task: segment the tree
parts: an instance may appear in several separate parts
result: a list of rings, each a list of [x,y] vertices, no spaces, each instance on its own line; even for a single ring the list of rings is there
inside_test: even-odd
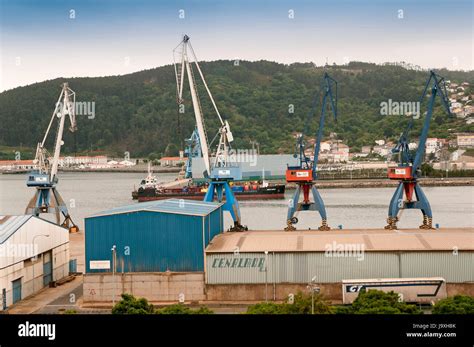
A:
[[[175,156],[181,148],[182,140],[192,133],[195,123],[189,90],[184,93],[185,114],[180,116],[178,125],[174,72],[173,65],[161,67],[121,76],[86,78],[75,78],[69,83],[80,99],[100,105],[94,118],[83,116],[78,117],[78,131],[73,135],[65,131],[64,154],[77,152],[83,152],[93,149],[105,150],[110,155],[116,152],[121,156],[125,150],[131,151],[134,157],[145,156],[151,152]],[[217,61],[208,63],[203,62],[201,66],[222,113],[229,120],[235,139],[235,148],[242,148],[248,139],[259,140],[261,154],[279,152],[292,153],[295,143],[289,140],[291,132],[302,130],[314,96],[321,91],[318,87],[324,72],[322,67],[309,67],[305,64],[284,65],[266,61],[252,62],[241,62],[237,70],[231,61]],[[342,67],[336,65],[331,72],[341,88],[339,95],[339,119],[337,123],[328,121],[326,134],[337,130],[340,139],[345,140],[349,147],[367,145],[384,136],[393,140],[405,129],[408,120],[404,117],[380,116],[380,102],[388,100],[417,100],[427,77],[425,72],[410,71],[401,67],[385,66],[362,63]],[[14,147],[22,143],[24,147],[34,149],[47,128],[50,114],[59,93],[58,85],[65,80],[60,78],[10,90],[0,93],[0,145]],[[446,137],[449,133],[474,131],[474,124],[467,125],[464,120],[446,117],[442,111],[441,105],[437,104],[429,136]],[[219,121],[212,114],[212,105],[206,97],[201,101],[210,140],[214,137]],[[474,84],[474,71],[458,72],[442,70],[441,75],[458,83],[465,81]],[[311,120],[309,134],[314,134],[318,124],[319,109]],[[421,132],[422,120],[417,120],[413,128],[413,135]],[[296,112],[288,114],[289,104],[293,104]],[[20,102],[25,99],[34,101],[28,103]]]
[[[121,295],[122,299],[114,306],[112,310],[112,314],[150,314],[154,312],[153,305],[149,304],[145,298],[141,298],[137,299],[133,295],[125,293]]]
[[[435,314],[474,314],[474,298],[469,296],[463,295],[455,295],[454,297],[450,297],[439,301],[434,305],[432,313]]]
[[[411,305],[399,300],[399,295],[393,291],[387,292],[376,290],[368,290],[362,289],[359,293],[358,297],[355,299],[349,312],[338,312],[341,313],[366,314],[418,314],[423,313],[415,305]]]
[[[295,295],[293,304],[285,303],[259,303],[248,307],[247,314],[311,314],[312,310],[312,300],[311,296],[300,292]],[[329,302],[320,294],[314,295],[314,314],[330,314],[334,312]]]
[[[286,314],[285,309],[285,304],[269,303],[257,303],[257,304],[249,306],[246,313],[249,314]]]
[[[208,308],[204,306],[203,306],[196,310],[192,310],[192,309],[182,304],[175,304],[156,310],[155,314],[209,314],[213,314],[214,312]]]

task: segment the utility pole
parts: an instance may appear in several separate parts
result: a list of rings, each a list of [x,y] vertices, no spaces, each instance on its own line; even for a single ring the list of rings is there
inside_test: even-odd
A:
[[[113,245],[112,250],[111,248],[112,254],[112,276],[114,284],[113,301],[113,305],[115,305],[116,286],[115,276],[116,268],[116,245]]]
[[[265,251],[265,302],[268,302],[268,275],[268,251]]]

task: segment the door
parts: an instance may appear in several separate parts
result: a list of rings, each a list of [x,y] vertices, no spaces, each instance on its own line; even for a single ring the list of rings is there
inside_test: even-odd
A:
[[[12,281],[13,300],[13,304],[21,300],[22,296],[22,278],[19,278],[19,279]]]
[[[51,281],[53,281],[52,272],[52,258],[51,251],[43,254],[43,286],[48,286]]]

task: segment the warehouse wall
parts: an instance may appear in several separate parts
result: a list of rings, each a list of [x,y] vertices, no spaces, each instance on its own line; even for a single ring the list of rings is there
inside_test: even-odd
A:
[[[85,235],[86,257],[86,272],[102,272],[107,270],[90,270],[90,260],[111,260],[112,256],[111,248],[116,244],[117,250],[117,272],[163,272],[168,270],[173,271],[204,271],[204,248],[214,236],[222,231],[222,211],[220,207],[205,217],[166,213],[144,211],[87,218],[85,223],[86,229]]]
[[[328,257],[323,253],[269,253],[267,271],[265,271],[265,253],[241,253],[237,255],[228,253],[220,254],[209,253],[206,257],[206,284],[247,284],[270,283],[308,283],[315,275],[318,283],[331,283],[340,282],[344,279],[419,277],[429,277],[436,276],[445,278],[449,282],[456,283],[474,281],[474,272],[471,267],[474,262],[474,252],[459,252],[456,256],[451,252],[416,252],[404,253],[382,252],[365,252],[362,261],[355,257]]]
[[[115,294],[115,299],[119,301],[121,293],[126,293],[131,294],[137,297],[144,297],[150,301],[159,302],[171,301],[172,302],[179,302],[179,298],[180,294],[184,294],[184,300],[188,302],[205,300],[204,277],[204,273],[128,273],[112,275],[109,273],[105,274],[84,274],[83,295],[84,303],[111,302]]]
[[[433,277],[440,276],[446,279],[447,282],[454,283],[458,283],[474,281],[474,252],[458,251],[460,252],[435,252],[413,253],[402,253],[401,258],[402,270],[401,268],[402,277]]]
[[[0,270],[0,298],[2,293],[2,289],[6,288],[6,300],[7,308],[13,304],[12,281],[22,278],[22,286],[21,297],[23,299],[37,292],[43,288],[43,277],[44,273],[43,268],[43,258],[40,254],[34,262],[30,259],[18,262],[6,268]],[[52,250],[53,256],[53,281],[56,281],[68,275],[69,273],[69,243],[57,247]],[[0,300],[0,312],[3,307]]]

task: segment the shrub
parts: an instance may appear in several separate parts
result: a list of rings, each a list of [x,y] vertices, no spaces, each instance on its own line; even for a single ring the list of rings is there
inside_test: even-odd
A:
[[[443,299],[439,301],[434,305],[432,313],[435,314],[474,314],[474,298],[469,296],[463,295],[456,295],[456,296]]]
[[[145,298],[136,298],[130,294],[121,294],[122,299],[112,308],[112,314],[150,314],[154,312],[153,305],[149,304]]]
[[[257,303],[259,304],[252,305],[247,308],[247,314],[285,314],[284,305],[286,305],[287,304],[267,303]]]
[[[353,303],[351,309],[352,313],[359,314],[422,314],[421,310],[414,305],[410,305],[404,302],[399,302],[399,298],[398,294],[392,291],[390,292],[385,292],[377,290],[372,290],[366,291],[363,289]]]
[[[63,314],[77,314],[77,310],[73,309],[68,309],[64,311]]]
[[[192,310],[192,309],[182,304],[175,304],[156,310],[155,314],[213,314],[214,312],[208,308],[204,306],[196,310]]]
[[[312,301],[311,296],[300,292],[295,295],[294,304],[282,303],[259,303],[248,307],[247,314],[311,314],[312,310]],[[334,312],[328,301],[320,294],[316,294],[314,297],[314,314],[329,314]]]

